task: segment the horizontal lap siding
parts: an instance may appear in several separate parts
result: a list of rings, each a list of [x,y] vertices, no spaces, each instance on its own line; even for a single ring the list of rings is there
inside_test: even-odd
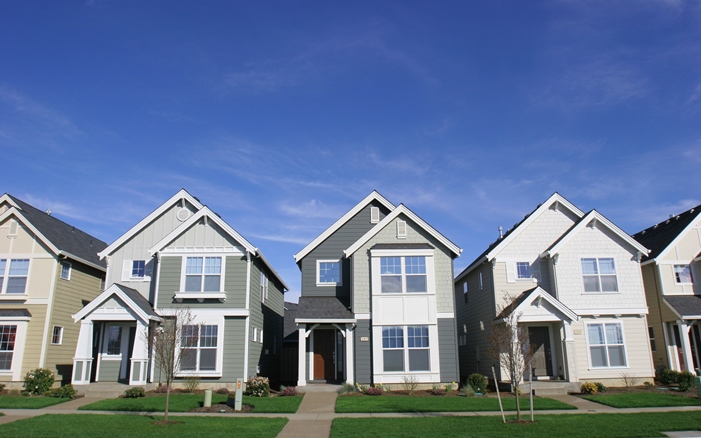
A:
[[[367,384],[372,383],[372,350],[370,320],[358,320],[357,325],[354,331],[355,358],[355,380],[359,383]],[[362,336],[370,340],[367,341],[361,341]]]
[[[438,319],[438,328],[440,367],[440,378],[442,382],[453,382],[459,380],[458,371],[457,343],[455,329],[455,320],[451,318],[449,319]]]

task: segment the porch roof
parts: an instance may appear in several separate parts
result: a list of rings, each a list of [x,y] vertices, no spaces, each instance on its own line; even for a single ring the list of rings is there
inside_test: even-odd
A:
[[[701,319],[701,296],[697,295],[687,295],[683,296],[664,296],[663,298],[674,313],[682,319]]]
[[[505,318],[514,312],[521,314],[527,313],[529,307],[533,306],[544,309],[550,314],[557,319],[564,320],[577,321],[580,317],[573,311],[539,286],[535,288],[525,291],[504,308],[495,319],[497,321]],[[526,322],[527,318],[533,321],[540,319],[535,315],[526,315],[523,317],[519,318],[519,322]],[[542,305],[543,302],[549,304],[550,308]],[[557,315],[553,310],[561,314]]]
[[[0,309],[0,317],[5,318],[21,317],[22,318],[31,318],[31,313],[26,309]]]
[[[336,297],[300,297],[295,320],[296,323],[341,322],[355,321],[354,315],[342,301]]]
[[[74,321],[77,322],[91,314],[101,305],[113,296],[120,298],[124,305],[145,321],[151,320],[160,321],[161,319],[151,306],[148,300],[138,291],[120,284],[114,283],[102,293],[79,311],[73,317]]]

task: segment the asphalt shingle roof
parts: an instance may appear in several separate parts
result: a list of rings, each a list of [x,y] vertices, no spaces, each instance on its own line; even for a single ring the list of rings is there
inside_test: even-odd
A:
[[[335,297],[300,297],[296,318],[301,319],[354,319],[353,313],[349,310],[345,304]]]
[[[298,304],[294,303],[286,302],[284,304],[285,309],[284,314],[284,332],[283,336],[285,341],[298,342],[298,328],[295,322],[295,318],[297,317]]]
[[[664,299],[682,318],[701,315],[701,296],[697,295],[688,295],[686,296],[665,296]]]
[[[0,309],[0,317],[30,317],[32,316],[30,312],[26,309]]]
[[[660,255],[685,228],[698,217],[701,212],[701,205],[699,205],[639,232],[633,235],[632,237],[647,248],[651,250],[649,255],[643,258],[642,261],[653,259]]]
[[[149,316],[160,316],[152,309],[151,305],[147,299],[138,291],[120,284],[116,284],[127,296]]]

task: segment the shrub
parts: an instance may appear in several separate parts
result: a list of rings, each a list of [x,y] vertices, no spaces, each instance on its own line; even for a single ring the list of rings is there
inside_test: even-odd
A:
[[[444,388],[437,384],[433,384],[431,392],[434,396],[435,395],[441,396],[446,394],[446,390]]]
[[[624,385],[625,387],[630,388],[636,386],[639,382],[639,378],[626,373],[622,373],[621,376],[622,381],[623,379]]]
[[[154,390],[155,393],[159,393],[165,394],[167,391],[167,385],[165,384],[159,384]]]
[[[3,392],[6,386],[5,384],[0,383],[0,393],[2,390]]]
[[[696,376],[692,373],[688,371],[684,371],[679,373],[678,380],[679,390],[684,392],[695,387],[696,385]]]
[[[486,393],[487,385],[487,380],[485,376],[478,373],[474,373],[467,377],[467,383],[471,386],[475,393],[479,393],[483,394]]]
[[[647,381],[645,381],[644,384],[645,387],[649,389],[653,388],[654,387],[654,383]]]
[[[419,383],[417,377],[412,375],[410,376],[404,376],[402,379],[402,387],[411,394],[417,388]]]
[[[341,395],[353,393],[357,391],[356,386],[353,385],[348,383],[343,383],[337,392]]]
[[[663,385],[667,385],[674,384],[678,383],[680,373],[676,371],[664,368],[659,374],[658,379]]]
[[[50,395],[51,397],[60,398],[68,398],[72,399],[75,398],[77,392],[71,384],[68,384],[56,389],[51,390]]]
[[[199,385],[200,383],[200,378],[195,376],[189,376],[184,379],[183,385],[184,387],[184,392],[191,393],[195,391]]]
[[[249,396],[262,397],[268,397],[270,393],[269,379],[266,377],[261,377],[257,376],[248,379],[246,386],[245,395]]]
[[[142,387],[132,387],[134,388],[127,389],[124,393],[124,397],[127,398],[136,398],[145,397],[146,393],[145,394],[145,389]]]
[[[287,386],[289,387],[281,387],[281,392],[280,390],[279,396],[283,397],[288,396],[297,396],[298,394],[296,387],[292,386]]]
[[[366,395],[374,396],[378,396],[382,395],[383,391],[382,387],[368,387],[365,392]]]
[[[603,383],[599,382],[594,382],[597,388],[597,392],[604,392],[608,389],[607,388]]]
[[[54,373],[51,370],[43,368],[38,368],[27,373],[24,380],[24,389],[31,394],[42,394],[48,391],[50,391],[55,381]]]
[[[471,385],[467,383],[462,387],[461,391],[462,395],[466,397],[473,397],[475,396],[475,392]]]
[[[580,388],[580,392],[584,394],[596,394],[598,391],[598,387],[596,383],[592,382],[587,382],[582,384]]]
[[[229,394],[229,390],[227,388],[223,387],[218,389],[217,388],[216,393],[219,394],[225,395]]]

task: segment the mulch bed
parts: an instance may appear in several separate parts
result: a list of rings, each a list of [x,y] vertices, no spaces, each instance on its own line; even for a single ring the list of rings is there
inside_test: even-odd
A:
[[[194,409],[188,412],[203,413],[249,413],[253,411],[253,407],[249,405],[242,405],[242,410],[238,411],[224,403],[218,403],[208,407],[201,407]]]

